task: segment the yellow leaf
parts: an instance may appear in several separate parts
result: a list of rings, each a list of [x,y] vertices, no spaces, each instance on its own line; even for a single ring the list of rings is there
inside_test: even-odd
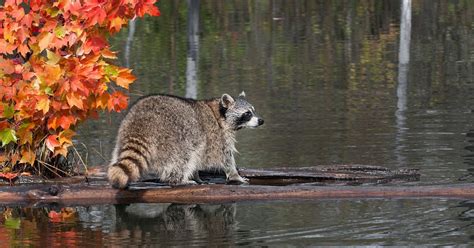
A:
[[[53,38],[54,37],[52,33],[48,32],[42,32],[38,37],[38,43],[40,50],[41,51],[42,51],[48,47],[48,46],[51,42]]]
[[[66,35],[67,31],[64,27],[65,26],[60,25],[60,26],[55,27],[54,32],[56,36],[57,37],[62,39]]]
[[[49,110],[50,105],[50,101],[47,97],[43,97],[37,102],[36,106],[36,110],[42,110],[43,114],[46,114]]]
[[[125,20],[119,17],[115,17],[117,18],[113,18],[110,22],[110,27],[111,29],[115,29],[116,32],[120,30],[123,24],[127,23],[126,22]]]
[[[48,60],[49,61],[45,62],[51,65],[56,65],[58,63],[61,58],[62,57],[53,52],[49,50],[45,50],[47,51],[47,56]]]
[[[33,165],[35,161],[36,157],[36,154],[32,151],[28,149],[29,150],[25,150],[22,152],[22,156],[19,163],[27,163],[31,165]]]
[[[73,131],[69,129],[68,129],[59,133],[59,140],[60,144],[71,144],[72,146],[72,138],[76,133]]]
[[[61,78],[63,71],[62,71],[60,66],[59,65],[55,65],[45,64],[44,71],[45,72],[41,73],[40,79],[42,83],[45,83],[46,85],[47,86],[51,86],[59,82],[57,81]],[[45,86],[45,85],[41,85],[41,86]]]
[[[52,156],[58,156],[56,155],[61,154],[62,156],[67,157],[68,149],[67,150],[68,145],[66,144],[63,145],[55,148],[54,155]]]

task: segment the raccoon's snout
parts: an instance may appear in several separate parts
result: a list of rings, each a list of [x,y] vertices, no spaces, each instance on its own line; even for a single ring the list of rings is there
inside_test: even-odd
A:
[[[260,126],[264,123],[263,119],[260,118],[256,116],[253,116],[249,121],[245,123],[244,127],[255,128]]]

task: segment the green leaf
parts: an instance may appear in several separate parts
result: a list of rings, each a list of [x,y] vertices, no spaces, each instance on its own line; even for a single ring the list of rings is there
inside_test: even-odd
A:
[[[110,65],[106,65],[104,69],[105,74],[110,77],[117,77],[119,74],[119,72],[116,66]]]
[[[56,36],[57,37],[63,39],[67,32],[63,25],[55,27],[54,32],[54,33]]]
[[[0,131],[0,139],[2,143],[2,147],[8,144],[13,141],[14,142],[16,143],[17,139],[16,134],[14,130],[9,128],[7,128]]]
[[[62,12],[56,7],[54,7],[46,9],[46,13],[47,13],[52,17],[54,18],[55,17]]]
[[[4,103],[4,108],[3,117],[8,119],[13,117],[14,113],[14,109],[13,105],[11,105]]]
[[[48,95],[52,96],[53,94],[53,92],[51,88],[50,87],[46,87],[44,90],[44,92]]]
[[[19,218],[9,218],[5,219],[5,227],[9,229],[20,229],[21,225],[21,219]]]

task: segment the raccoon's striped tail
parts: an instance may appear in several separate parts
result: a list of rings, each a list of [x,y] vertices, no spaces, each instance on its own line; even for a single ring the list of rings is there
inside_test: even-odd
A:
[[[108,180],[111,185],[115,188],[122,189],[127,188],[130,182],[136,181],[140,178],[140,173],[137,169],[137,166],[131,161],[124,159],[125,160],[120,160],[116,162],[109,165],[108,172]]]
[[[123,169],[115,164],[111,164],[108,169],[108,173],[107,174],[109,183],[115,188],[123,189],[127,187],[129,183],[129,177]]]

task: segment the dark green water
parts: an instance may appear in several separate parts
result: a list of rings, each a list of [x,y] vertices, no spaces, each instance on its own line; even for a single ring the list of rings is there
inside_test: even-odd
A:
[[[164,93],[203,98],[219,96],[223,93],[238,94],[242,89],[266,122],[261,129],[241,131],[238,135],[237,162],[240,166],[253,168],[350,163],[379,165],[395,169],[400,167],[419,168],[422,176],[417,185],[474,182],[474,133],[472,107],[474,103],[474,1],[414,1],[402,11],[402,1],[270,1],[194,1],[191,7],[186,1],[160,1],[161,17],[137,20],[133,27],[112,38],[113,49],[120,51],[120,64],[132,67],[139,80],[131,87],[132,99],[151,93]],[[294,202],[239,203],[224,205],[203,205],[135,204],[128,206],[73,206],[79,215],[66,223],[51,223],[44,217],[44,208],[17,208],[12,212],[20,223],[0,224],[0,239],[14,246],[68,242],[72,246],[98,245],[167,246],[231,246],[238,245],[261,246],[374,245],[472,245],[474,237],[474,201],[434,199],[399,200],[361,200]],[[88,147],[81,150],[90,165],[106,164],[112,150],[115,134],[123,114],[105,114],[98,120],[85,123],[79,131],[76,147]]]

